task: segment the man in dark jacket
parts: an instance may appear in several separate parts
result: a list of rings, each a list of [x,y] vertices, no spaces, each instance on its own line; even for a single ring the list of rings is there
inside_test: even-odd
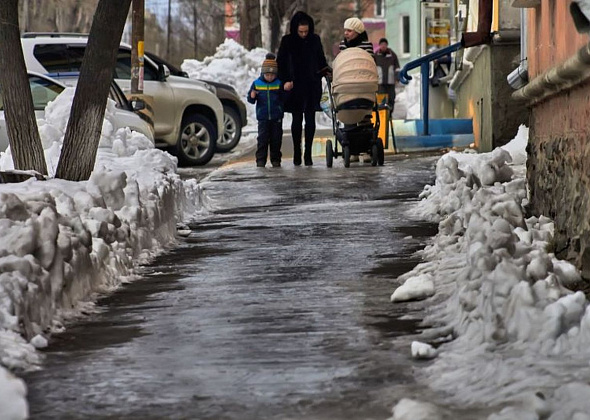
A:
[[[388,96],[388,103],[390,107],[390,112],[393,112],[393,110],[395,99],[395,92],[396,74],[400,67],[399,61],[397,55],[388,46],[388,40],[385,38],[381,38],[379,42],[379,48],[374,56],[377,67],[379,78],[378,93],[386,93]]]
[[[291,131],[293,139],[294,152],[293,161],[296,166],[301,165],[301,140],[303,129],[303,119],[305,119],[305,144],[304,163],[308,166],[313,164],[311,155],[313,139],[315,134],[315,111],[321,111],[320,102],[322,91],[321,78],[329,68],[327,64],[320,38],[314,31],[314,20],[304,12],[299,11],[292,18],[290,24],[290,33],[284,36],[281,40],[277,56],[279,71],[279,77],[284,83],[285,90],[292,89],[286,100],[284,110],[292,114],[292,120]]]

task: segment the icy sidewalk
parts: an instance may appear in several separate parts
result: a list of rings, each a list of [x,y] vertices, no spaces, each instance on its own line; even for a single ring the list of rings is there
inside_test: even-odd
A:
[[[487,420],[542,419],[559,420],[590,419],[590,366],[590,307],[582,292],[575,293],[567,289],[581,279],[573,265],[556,259],[551,252],[553,224],[549,218],[525,217],[523,207],[527,202],[524,169],[528,131],[522,126],[512,143],[487,154],[450,153],[442,157],[437,165],[435,186],[426,186],[416,211],[439,222],[439,233],[432,244],[422,251],[425,262],[403,276],[406,290],[396,291],[398,296],[409,293],[412,298],[428,298],[425,324],[431,325],[420,340],[438,347],[430,357],[437,357],[430,366],[417,371],[418,379],[437,392],[448,395],[444,407],[489,407],[497,409]],[[394,409],[392,420],[449,418],[442,409],[432,418],[433,404],[404,399]],[[425,279],[432,281],[432,288],[424,287]]]
[[[175,242],[177,223],[193,214],[198,205],[198,186],[194,180],[182,181],[176,172],[176,159],[154,147],[143,135],[124,129],[113,132],[110,116],[115,104],[109,101],[95,168],[89,181],[73,182],[56,179],[45,181],[32,180],[16,184],[0,184],[0,223],[2,234],[0,245],[0,417],[4,420],[22,419],[28,416],[25,384],[4,368],[8,368],[15,372],[32,368],[41,360],[36,348],[46,347],[49,333],[63,329],[63,321],[92,309],[95,294],[115,289],[121,282],[130,280],[137,265],[148,260]],[[57,164],[72,100],[72,95],[62,94],[46,109],[46,121],[40,123],[40,132],[51,176]],[[5,170],[13,168],[9,152],[0,155],[0,169]]]

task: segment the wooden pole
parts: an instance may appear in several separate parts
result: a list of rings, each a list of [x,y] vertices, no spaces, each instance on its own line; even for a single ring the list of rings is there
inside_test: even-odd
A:
[[[143,94],[144,68],[144,0],[133,0],[132,7],[132,32],[131,79],[131,94]]]

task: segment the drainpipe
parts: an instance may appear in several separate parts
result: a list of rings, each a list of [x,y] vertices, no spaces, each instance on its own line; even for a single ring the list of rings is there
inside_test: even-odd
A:
[[[549,96],[571,88],[587,80],[590,76],[590,43],[583,47],[574,55],[560,65],[552,68],[538,76],[526,85],[512,94],[513,99],[523,101],[527,101],[531,104],[538,102]]]
[[[477,31],[475,32],[467,32],[463,34],[461,41],[462,46],[465,48],[489,43],[492,39],[491,34],[491,29],[493,14],[493,0],[479,0],[479,11]]]
[[[507,77],[508,84],[514,89],[519,89],[525,86],[529,82],[528,73],[527,49],[528,25],[527,14],[524,8],[520,10],[520,20],[521,24],[520,31],[520,61],[519,66],[510,73]]]

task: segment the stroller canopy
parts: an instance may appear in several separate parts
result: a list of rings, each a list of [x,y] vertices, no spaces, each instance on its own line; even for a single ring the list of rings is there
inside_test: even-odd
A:
[[[356,47],[343,50],[338,54],[333,63],[333,80],[332,85],[334,104],[338,120],[345,124],[354,124],[360,122],[366,115],[371,113],[375,100],[375,94],[378,88],[378,76],[376,64],[372,56],[364,50]]]

